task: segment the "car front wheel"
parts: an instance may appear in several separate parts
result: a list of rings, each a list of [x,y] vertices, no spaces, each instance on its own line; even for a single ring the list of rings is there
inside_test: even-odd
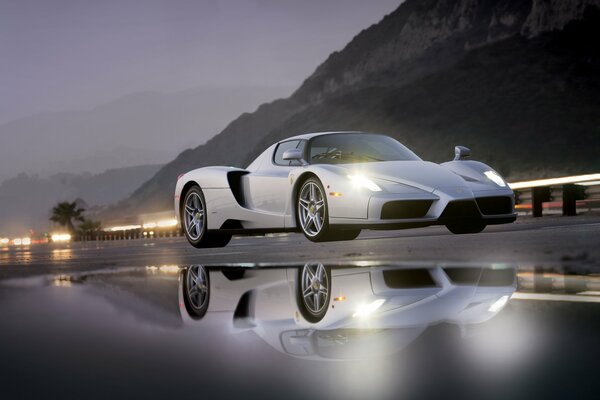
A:
[[[329,229],[327,203],[325,192],[321,183],[316,177],[309,177],[302,185],[298,193],[297,204],[297,218],[301,229],[305,236],[310,240],[316,242],[324,241],[328,239]]]
[[[326,267],[321,263],[308,263],[298,270],[298,305],[303,317],[309,322],[314,323],[318,322],[323,319],[328,309],[330,301],[331,285],[331,272],[330,268]]]
[[[468,222],[455,222],[446,224],[447,229],[451,232],[455,234],[469,234],[482,232],[486,228],[486,224],[480,221],[470,221]]]

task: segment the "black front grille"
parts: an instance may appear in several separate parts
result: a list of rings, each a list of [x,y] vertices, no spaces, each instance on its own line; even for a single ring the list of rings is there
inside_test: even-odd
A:
[[[476,199],[478,207],[484,215],[492,215],[509,214],[513,212],[512,198],[505,196],[500,196],[498,197],[484,197]]]
[[[449,267],[444,269],[444,271],[452,283],[459,285],[476,285],[484,287],[509,286],[513,284],[516,274],[515,268],[501,268],[497,269],[472,267]]]
[[[446,220],[461,219],[476,219],[481,218],[481,215],[474,200],[467,200],[465,201],[455,201],[449,202],[442,214],[441,213],[440,220],[442,221]]]
[[[479,286],[491,287],[496,286],[507,286],[512,285],[515,279],[516,275],[516,270],[512,268],[490,269],[484,268],[481,277],[479,281]]]
[[[382,208],[381,215],[381,219],[401,219],[420,218],[426,215],[433,201],[434,200],[401,200],[399,201],[393,201],[385,203]]]
[[[420,288],[435,287],[437,286],[431,275],[427,269],[393,269],[391,270],[384,270],[383,275],[384,281],[387,287],[396,289]]]
[[[479,280],[481,273],[481,268],[457,267],[452,268],[444,268],[444,270],[447,275],[452,283],[462,285],[472,285],[476,284]]]

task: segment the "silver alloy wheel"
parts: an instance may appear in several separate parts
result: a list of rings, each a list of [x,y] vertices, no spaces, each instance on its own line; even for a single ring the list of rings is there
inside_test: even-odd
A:
[[[318,235],[322,231],[325,215],[325,203],[324,196],[319,186],[315,182],[309,181],[302,188],[298,200],[299,217],[301,226],[305,234],[311,237]]]
[[[190,239],[197,240],[201,237],[203,228],[205,211],[199,194],[195,192],[191,192],[186,199],[184,207],[184,220],[186,232]]]
[[[328,306],[329,294],[329,280],[324,266],[321,262],[314,264],[307,264],[303,267],[301,281],[302,299],[307,310],[314,315],[318,315]]]
[[[207,284],[208,280],[206,271],[204,267],[197,265],[193,265],[188,268],[187,278],[187,294],[190,305],[196,309],[202,309],[208,299],[208,286]]]

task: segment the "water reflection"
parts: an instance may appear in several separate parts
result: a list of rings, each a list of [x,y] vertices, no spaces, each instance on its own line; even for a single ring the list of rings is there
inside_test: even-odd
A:
[[[499,264],[409,263],[381,264],[361,261],[353,264],[311,263],[304,265],[196,265],[181,267],[170,263],[72,273],[67,269],[50,276],[0,281],[0,312],[5,322],[0,332],[0,353],[6,361],[0,373],[5,379],[0,394],[11,393],[7,398],[33,398],[45,395],[67,376],[74,397],[98,387],[97,398],[114,397],[114,387],[122,388],[119,398],[163,398],[177,389],[186,396],[198,396],[198,379],[182,379],[182,371],[194,371],[194,376],[201,377],[202,393],[211,398],[237,398],[242,397],[300,399],[310,397],[349,399],[378,398],[453,398],[593,398],[595,365],[598,359],[599,307],[586,301],[597,300],[598,275],[563,274],[560,268],[539,268]],[[31,375],[41,380],[35,386],[21,383]]]
[[[67,248],[56,249],[52,249],[51,255],[51,259],[52,261],[63,262],[69,260],[72,256],[72,252],[71,248],[67,247]]]
[[[100,289],[101,297],[146,321],[166,327],[175,327],[199,332],[216,331],[224,335],[253,334],[273,349],[292,357],[313,360],[359,359],[390,355],[408,346],[430,327],[442,323],[456,326],[462,338],[472,338],[514,298],[531,300],[600,301],[600,275],[563,275],[560,270],[534,267],[517,270],[517,266],[509,264],[397,263],[393,265],[363,262],[347,265],[314,262],[300,265],[262,267],[250,264],[235,266],[188,265],[183,267],[168,264],[70,275],[66,274],[50,277],[48,285],[67,289],[79,284]],[[152,310],[140,305],[140,300]]]
[[[200,326],[204,323],[221,323],[225,329],[241,331],[252,330],[273,348],[287,355],[315,360],[361,358],[393,353],[403,348],[414,340],[429,326],[443,322],[457,324],[465,336],[470,336],[473,327],[494,317],[506,304],[516,287],[516,267],[501,265],[476,266],[452,265],[353,267],[332,267],[319,263],[308,263],[300,267],[265,269],[218,269],[197,265],[181,268],[179,280],[179,300],[181,317],[187,324]]]

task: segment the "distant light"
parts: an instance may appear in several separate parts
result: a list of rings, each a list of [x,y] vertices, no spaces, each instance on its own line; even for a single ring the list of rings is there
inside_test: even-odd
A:
[[[596,181],[583,182],[577,183],[577,185],[586,186],[591,186],[600,185],[600,180]]]
[[[149,235],[154,235],[154,233],[155,232],[151,231],[150,230]]]
[[[149,235],[147,234],[149,233],[144,231],[143,234],[145,236]]]
[[[178,273],[179,271],[179,266],[177,265],[163,265],[159,267],[159,270],[164,273]]]
[[[68,242],[71,240],[71,236],[70,234],[66,234],[56,233],[51,235],[51,238],[53,242]]]
[[[31,243],[31,239],[29,237],[25,237],[21,239],[22,246],[23,245],[30,245]]]
[[[509,297],[510,296],[507,295],[503,296],[491,305],[488,309],[489,312],[497,313],[498,312],[507,304]]]
[[[16,238],[14,239],[13,240],[13,244],[18,246],[22,244],[22,239],[20,238]]]
[[[536,180],[511,183],[508,185],[513,189],[519,189],[536,187],[545,186],[558,185],[572,183],[583,183],[587,181],[596,181],[600,180],[600,173],[595,173],[597,174],[592,174],[573,176],[545,179]]]
[[[355,318],[357,317],[362,318],[368,317],[370,315],[383,305],[386,301],[383,299],[378,299],[367,305],[362,305],[358,307],[357,311],[354,313],[352,317]]]
[[[500,175],[494,171],[489,170],[489,171],[484,172],[484,175],[489,179],[501,187],[506,187],[506,183]]]
[[[106,230],[114,232],[117,231],[123,231],[139,229],[143,226],[139,225],[125,225],[123,226],[117,226],[111,227]]]
[[[141,226],[145,229],[147,229],[156,228],[157,224],[154,222],[149,222],[151,223],[146,223]]]
[[[169,219],[167,220],[162,220],[157,222],[157,226],[160,227],[172,227],[177,225],[177,220],[175,219]]]
[[[5,244],[9,244],[10,240],[9,238],[0,238],[0,244],[7,245]]]

